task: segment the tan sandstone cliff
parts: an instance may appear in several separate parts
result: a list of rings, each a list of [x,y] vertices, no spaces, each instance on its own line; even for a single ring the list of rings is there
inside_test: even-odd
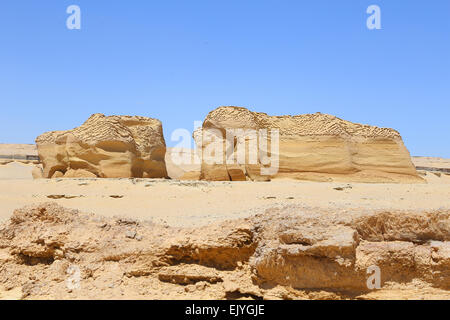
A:
[[[201,178],[207,180],[267,180],[281,178],[321,181],[389,182],[425,182],[418,175],[400,135],[397,130],[353,123],[330,115],[318,113],[292,116],[270,116],[264,113],[256,113],[240,107],[219,107],[208,114],[201,129],[193,134],[202,156]],[[245,145],[245,161],[239,161],[236,155],[241,147]],[[236,158],[227,160],[227,150],[234,152]],[[226,132],[236,130],[234,137],[226,138]],[[279,132],[278,146],[272,143],[276,138],[275,132]],[[263,134],[267,128],[267,139]]]
[[[106,116],[102,114],[94,114],[82,125],[72,130],[49,132],[40,135],[36,140],[37,147],[40,159],[43,165],[43,174],[44,178],[59,177],[86,177],[119,178],[135,177],[162,178],[168,177],[164,158],[166,150],[161,121],[155,119],[137,116]]]

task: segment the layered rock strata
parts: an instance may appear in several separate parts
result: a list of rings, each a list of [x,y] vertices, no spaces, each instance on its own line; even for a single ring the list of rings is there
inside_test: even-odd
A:
[[[147,178],[163,178],[167,177],[165,158],[166,147],[161,123],[158,119],[136,116],[106,116],[102,114],[94,114],[81,126],[72,130],[48,132],[41,135],[36,139],[37,147],[40,159],[43,165],[43,178],[62,177],[89,177],[112,178],[142,177]]]
[[[238,180],[266,180],[283,178],[319,181],[389,182],[425,182],[418,175],[400,135],[397,130],[353,123],[330,115],[318,113],[293,116],[270,116],[264,113],[252,112],[242,107],[220,107],[208,114],[201,129],[193,134],[202,156],[201,178],[207,180]]]

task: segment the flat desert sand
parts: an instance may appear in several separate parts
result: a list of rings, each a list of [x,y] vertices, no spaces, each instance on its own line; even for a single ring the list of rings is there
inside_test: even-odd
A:
[[[123,216],[183,227],[200,226],[214,222],[247,217],[263,211],[267,208],[289,204],[300,205],[307,208],[372,210],[376,209],[417,210],[450,209],[450,174],[423,171],[422,175],[426,180],[427,184],[401,184],[337,183],[279,180],[268,182],[231,182],[185,181],[162,179],[94,179],[90,178],[68,179],[32,179],[31,172],[34,165],[17,162],[12,162],[5,165],[0,165],[0,220],[8,219],[14,210],[25,205],[53,201],[65,207],[91,212],[108,217]],[[427,165],[431,166],[438,161],[432,159]]]

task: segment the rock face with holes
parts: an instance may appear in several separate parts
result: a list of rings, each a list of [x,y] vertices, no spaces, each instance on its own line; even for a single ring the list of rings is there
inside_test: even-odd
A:
[[[202,128],[193,134],[202,155],[201,178],[207,180],[267,180],[281,178],[320,181],[388,182],[425,182],[418,175],[400,135],[396,130],[354,123],[329,115],[320,113],[291,116],[270,116],[264,113],[252,112],[242,107],[220,107],[209,113],[204,121]],[[239,154],[244,151],[244,155],[239,159]]]
[[[339,211],[325,211],[303,208],[295,205],[268,209],[263,213],[244,219],[239,219],[192,229],[170,227],[124,217],[108,218],[64,208],[53,202],[16,209],[10,220],[0,224],[0,295],[18,294],[17,298],[42,299],[233,299],[241,298],[262,299],[334,299],[346,298],[371,299],[375,298],[450,299],[450,211],[440,210],[431,212]],[[368,273],[374,266],[380,269],[380,291],[368,286]],[[77,288],[68,287],[67,282],[72,279],[82,285]]]
[[[167,178],[167,172],[164,158],[166,150],[161,121],[155,119],[137,116],[106,116],[102,114],[94,114],[81,126],[72,130],[49,132],[40,135],[36,140],[39,156],[43,165],[43,178],[62,177],[89,177],[112,178],[145,177],[152,178]]]

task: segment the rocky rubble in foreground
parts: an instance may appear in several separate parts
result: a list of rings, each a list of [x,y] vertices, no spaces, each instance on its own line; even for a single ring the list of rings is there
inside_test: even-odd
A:
[[[351,211],[327,212],[293,206],[268,210],[253,217],[195,229],[177,228],[123,218],[111,219],[64,208],[54,203],[46,203],[16,210],[9,221],[0,226],[0,298],[33,299],[239,299],[342,299],[428,298],[450,299],[450,210],[427,212],[364,212]],[[381,290],[370,290],[367,286],[367,268],[377,265],[381,272]]]

